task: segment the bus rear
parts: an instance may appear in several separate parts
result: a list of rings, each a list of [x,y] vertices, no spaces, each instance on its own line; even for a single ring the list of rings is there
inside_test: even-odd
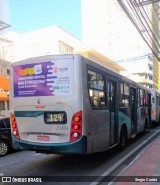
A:
[[[11,124],[13,143],[14,149],[31,150],[43,153],[61,153],[86,154],[86,138],[83,134],[82,121],[83,121],[82,114],[82,101],[77,101],[82,98],[81,80],[82,76],[80,71],[81,65],[81,56],[77,55],[59,55],[53,56],[37,57],[14,63],[13,64],[11,70],[11,92],[10,96],[11,118]]]

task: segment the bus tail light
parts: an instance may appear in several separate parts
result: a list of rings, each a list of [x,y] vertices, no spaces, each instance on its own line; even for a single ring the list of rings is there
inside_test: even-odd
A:
[[[16,120],[14,114],[10,113],[10,119],[12,131],[12,135],[17,139],[21,139],[20,138],[19,134]]]
[[[71,126],[70,137],[70,142],[73,142],[79,139],[82,135],[82,111],[75,113],[72,118]]]

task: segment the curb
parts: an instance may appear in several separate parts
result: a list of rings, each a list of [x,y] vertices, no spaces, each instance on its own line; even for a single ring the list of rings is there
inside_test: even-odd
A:
[[[159,130],[155,132],[149,137],[139,145],[126,155],[116,163],[110,168],[102,174],[96,179],[95,178],[95,182],[93,182],[89,185],[97,185],[102,182],[105,178],[115,171],[118,167],[128,159],[141,148],[145,146],[150,140],[160,133],[160,130]]]

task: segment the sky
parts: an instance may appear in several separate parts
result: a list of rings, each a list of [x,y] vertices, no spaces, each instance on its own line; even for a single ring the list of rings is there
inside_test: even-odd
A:
[[[82,35],[81,22],[81,0],[9,0],[10,10],[10,19],[11,31],[14,31],[22,33],[31,31],[55,25],[58,25],[65,29],[65,30],[69,32],[80,39],[81,39]]]

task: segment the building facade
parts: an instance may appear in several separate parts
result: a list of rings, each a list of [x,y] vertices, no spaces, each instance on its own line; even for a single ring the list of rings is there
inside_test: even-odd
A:
[[[11,43],[10,40],[5,39],[2,35],[3,34],[7,32],[10,26],[9,23],[9,0],[0,0],[0,117],[3,116],[9,116],[9,78],[10,62],[11,61],[7,60],[6,52],[6,47]]]
[[[80,54],[95,61],[96,62],[106,66],[112,70],[119,72],[126,69],[122,67],[122,66],[114,62],[110,59],[97,51],[91,48],[90,48],[84,44],[78,39],[70,33],[58,26],[56,25],[54,26],[53,26],[21,34],[22,33],[12,32],[5,34],[5,38],[12,40],[12,44],[9,44],[6,50],[5,51],[7,57],[12,63],[20,60],[24,60],[24,59],[33,57],[46,55],[65,54]]]
[[[8,58],[13,62],[21,60],[28,58],[45,55],[60,54],[73,54],[80,50],[87,48],[81,41],[68,32],[62,28],[56,25],[54,26],[53,26],[25,33],[10,32],[10,33],[5,34],[5,38],[12,40],[13,44],[8,47],[7,54]]]
[[[159,49],[160,51],[159,45],[159,41],[160,43],[159,38],[160,34],[159,29],[159,22],[160,16],[159,14],[160,2],[156,3],[153,3],[151,7],[152,24],[153,36],[154,34],[155,39],[152,40],[152,47],[154,52],[159,55]],[[153,62],[153,86],[159,90],[160,90],[159,85],[158,86],[160,79],[160,74],[158,68],[159,70],[159,58],[155,57],[154,58],[154,54],[152,58]]]
[[[151,57],[146,56],[142,58],[133,59],[135,60],[127,61],[123,62],[123,66],[125,67],[126,71],[121,71],[121,74],[139,83],[148,88],[152,88],[153,86],[153,61],[149,58]]]
[[[85,44],[87,44],[110,58],[114,61],[118,62],[121,65],[126,68],[131,72],[133,70],[136,75],[136,82],[139,76],[138,82],[148,87],[153,87],[158,88],[158,75],[157,71],[158,67],[155,67],[157,63],[152,57],[148,57],[151,53],[149,48],[140,35],[132,23],[120,7],[117,2],[117,0],[81,0],[82,18],[82,39]],[[137,68],[136,66],[142,63],[145,67],[140,70],[135,71]],[[146,58],[144,59],[137,59],[135,58]],[[130,71],[128,68],[132,68]],[[125,72],[121,74],[126,74]],[[134,76],[133,74],[129,76]]]

